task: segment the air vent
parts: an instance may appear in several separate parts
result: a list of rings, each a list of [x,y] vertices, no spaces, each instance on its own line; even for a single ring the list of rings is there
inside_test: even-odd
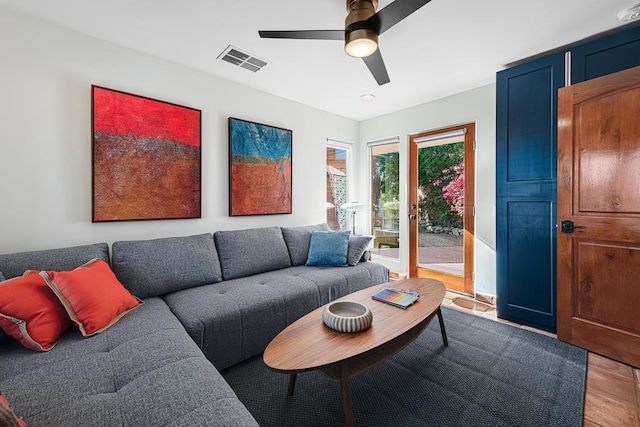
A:
[[[230,45],[217,57],[221,60],[254,72],[258,71],[268,64],[267,62]]]

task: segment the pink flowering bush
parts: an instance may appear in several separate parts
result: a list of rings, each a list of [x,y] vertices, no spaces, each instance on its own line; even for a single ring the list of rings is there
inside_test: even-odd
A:
[[[418,180],[419,188],[418,211],[420,220],[428,225],[437,226],[463,228],[462,209],[458,213],[458,208],[463,209],[462,203],[455,205],[456,196],[448,193],[447,189],[453,190],[457,184],[462,189],[464,181],[452,184],[452,180],[458,180],[464,172],[464,141],[455,143],[439,145],[430,147],[420,148],[418,152]]]
[[[444,169],[443,173],[448,174],[452,174],[454,175],[450,182],[442,188],[444,199],[450,207],[451,211],[456,213],[462,217],[464,214],[464,162],[459,165],[451,168]]]

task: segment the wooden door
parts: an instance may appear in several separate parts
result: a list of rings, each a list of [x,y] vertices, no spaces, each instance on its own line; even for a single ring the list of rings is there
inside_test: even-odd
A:
[[[564,88],[559,90],[558,145],[558,339],[640,368],[640,66]]]
[[[475,123],[460,125],[426,132],[410,136],[410,165],[409,172],[410,190],[409,253],[409,277],[433,278],[443,282],[447,289],[465,294],[474,295],[474,249],[475,229],[474,218],[475,186]],[[464,272],[462,277],[455,275],[425,268],[419,266],[418,223],[417,219],[419,202],[418,191],[418,178],[419,174],[418,159],[418,140],[425,137],[445,135],[462,130],[464,136],[460,137],[464,142],[464,202],[463,225],[464,229],[463,238],[463,254]]]

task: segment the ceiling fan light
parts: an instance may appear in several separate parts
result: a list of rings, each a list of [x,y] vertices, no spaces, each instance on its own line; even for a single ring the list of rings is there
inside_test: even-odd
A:
[[[377,34],[368,30],[357,30],[348,34],[345,38],[345,52],[352,57],[361,58],[370,56],[378,49]]]

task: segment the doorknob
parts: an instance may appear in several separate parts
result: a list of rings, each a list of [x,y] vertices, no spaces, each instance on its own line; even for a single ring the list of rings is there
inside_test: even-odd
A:
[[[414,220],[418,219],[416,218],[418,217],[414,214],[410,214],[412,215],[409,215],[409,219]]]
[[[572,233],[576,229],[581,229],[585,227],[581,226],[575,226],[572,220],[563,220],[561,224],[561,232],[568,234]]]

